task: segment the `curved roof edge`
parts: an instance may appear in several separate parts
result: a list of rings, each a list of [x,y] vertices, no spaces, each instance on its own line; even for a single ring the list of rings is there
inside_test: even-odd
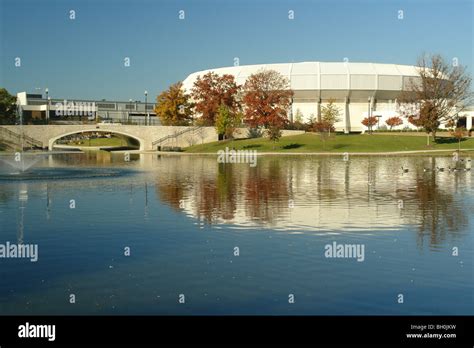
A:
[[[349,89],[353,88],[357,89],[366,88],[375,90],[379,89],[379,82],[381,81],[381,89],[401,89],[406,78],[419,77],[418,67],[411,65],[388,64],[382,63],[352,62],[315,62],[282,63],[243,65],[208,69],[191,73],[183,82],[183,87],[187,90],[191,88],[197,77],[212,71],[218,74],[229,74],[234,76],[238,84],[243,84],[250,75],[261,70],[275,70],[287,77],[290,81],[293,89],[299,89],[299,85],[303,89]],[[349,81],[343,87],[343,81]],[[339,78],[340,82],[336,82]]]

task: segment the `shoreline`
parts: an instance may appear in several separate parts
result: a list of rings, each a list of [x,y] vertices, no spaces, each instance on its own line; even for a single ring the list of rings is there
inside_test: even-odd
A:
[[[353,155],[358,156],[368,156],[372,155],[376,156],[393,155],[408,155],[412,154],[419,155],[435,153],[451,153],[459,151],[455,149],[443,149],[441,150],[416,150],[402,151],[380,152],[348,152],[350,151],[342,152],[290,152],[286,153],[280,152],[256,152],[257,156],[333,156],[343,156],[346,152],[349,156]],[[131,154],[149,154],[170,155],[211,156],[217,156],[218,152],[186,152],[158,151],[142,151],[136,150],[134,151],[128,151]],[[474,149],[461,149],[460,153],[469,153],[474,152]],[[126,151],[116,151],[113,153],[125,153]]]
[[[81,154],[85,152],[81,151],[77,150],[79,151],[28,151],[22,152],[18,151],[12,152],[14,151],[0,151],[0,156],[9,156],[14,155],[18,152],[29,155],[45,155],[64,154]]]
[[[256,156],[342,156],[347,153],[350,156],[374,156],[397,155],[415,155],[438,154],[458,152],[458,149],[442,149],[440,150],[415,150],[401,151],[379,152],[352,152],[348,151],[342,152],[273,152],[257,152]],[[185,152],[146,150],[120,150],[116,151],[106,151],[110,153],[121,154],[125,153],[136,154],[172,155],[185,156],[218,156],[218,152]],[[89,150],[69,151],[29,151],[23,152],[29,155],[43,155],[66,154],[72,154],[83,153],[86,151],[105,151],[100,149],[87,149]],[[15,154],[15,152],[0,151],[0,156],[9,156]],[[461,149],[459,153],[471,154],[474,150],[474,149]]]

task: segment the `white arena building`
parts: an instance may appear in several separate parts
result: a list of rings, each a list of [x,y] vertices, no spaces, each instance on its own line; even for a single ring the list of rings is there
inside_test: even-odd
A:
[[[337,131],[352,132],[359,132],[367,130],[360,122],[368,115],[370,107],[370,115],[379,117],[379,126],[384,125],[387,118],[397,116],[396,103],[397,98],[402,90],[408,90],[411,79],[420,79],[416,66],[406,65],[368,63],[336,62],[302,62],[294,63],[236,66],[212,69],[192,73],[183,82],[183,87],[186,91],[190,91],[197,77],[212,71],[218,75],[228,74],[233,75],[238,85],[243,85],[250,75],[262,70],[276,70],[289,80],[294,94],[290,120],[298,113],[303,116],[304,121],[320,116],[321,106],[326,104],[329,99],[334,99],[340,111],[341,121],[335,124]],[[473,109],[470,108],[462,114],[464,126],[468,129],[472,128]],[[404,118],[404,124],[395,128],[401,129],[406,127],[415,128]]]

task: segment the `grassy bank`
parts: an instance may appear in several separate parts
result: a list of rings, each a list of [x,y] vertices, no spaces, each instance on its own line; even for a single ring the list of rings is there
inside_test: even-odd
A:
[[[301,134],[303,135],[290,136],[281,138],[279,142],[274,143],[265,138],[248,139],[229,141],[223,141],[194,146],[186,148],[184,152],[193,153],[213,153],[226,147],[240,149],[256,150],[259,152],[277,152],[281,153],[304,152],[306,153],[317,152],[342,153],[347,152],[386,152],[409,151],[438,150],[455,150],[459,147],[457,140],[452,138],[445,138],[439,139],[437,143],[426,146],[426,137],[420,136],[382,135],[367,135],[353,134],[347,135],[339,134],[323,139],[319,134],[311,133]],[[464,139],[461,143],[461,149],[474,149],[474,138]]]

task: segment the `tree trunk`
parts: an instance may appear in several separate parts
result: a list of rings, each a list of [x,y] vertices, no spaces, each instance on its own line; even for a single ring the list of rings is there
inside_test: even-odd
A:
[[[430,134],[431,133],[427,132],[427,146],[430,146],[430,140],[429,142],[430,138]]]

